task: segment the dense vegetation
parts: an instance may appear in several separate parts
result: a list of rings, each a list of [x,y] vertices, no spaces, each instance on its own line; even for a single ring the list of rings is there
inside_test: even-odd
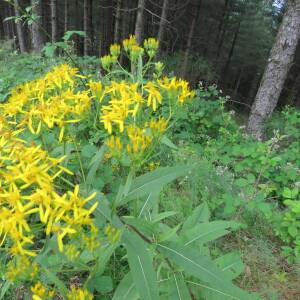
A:
[[[117,0],[112,6],[103,7],[90,0],[70,2],[50,1],[31,1],[0,1],[0,18],[7,17],[0,35],[5,38],[0,45],[0,299],[57,300],[126,299],[208,299],[300,299],[300,112],[298,108],[298,79],[297,44],[300,37],[300,0],[290,0],[288,6],[279,1],[188,1],[180,6],[181,1],[167,0],[156,2],[139,0],[136,12],[132,1]],[[114,23],[104,14],[104,22],[95,23],[95,14],[100,10],[115,9]],[[174,24],[180,40],[173,42],[165,33]],[[159,26],[150,23],[144,12],[157,16],[159,10],[161,14]],[[197,33],[195,28],[206,20],[210,27]],[[145,37],[157,27],[159,39]],[[202,39],[213,32],[217,36],[205,44]],[[187,36],[180,24],[191,22]],[[74,27],[80,16],[83,20],[83,28]],[[252,105],[249,121],[245,108]],[[17,40],[8,39],[15,29]],[[77,19],[70,16],[71,12],[77,12]],[[96,28],[102,28],[100,35],[96,35]],[[100,36],[100,45],[94,42]],[[64,26],[57,22],[63,18]],[[49,10],[51,22],[46,17]],[[108,41],[116,42],[109,46]]]

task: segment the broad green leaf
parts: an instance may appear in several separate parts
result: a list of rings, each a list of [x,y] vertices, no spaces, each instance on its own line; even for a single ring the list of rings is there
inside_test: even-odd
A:
[[[201,223],[190,229],[184,232],[184,233],[181,237],[182,242],[183,240],[184,246],[187,246],[195,242],[202,244],[214,240],[227,234],[231,231],[227,230],[228,229],[235,229],[240,228],[241,224],[235,222],[225,221],[212,221],[214,222],[205,223]]]
[[[101,164],[104,154],[105,150],[105,146],[102,146],[92,159],[89,165],[89,170],[86,177],[86,183],[90,185],[91,185],[94,180],[95,175]]]
[[[146,244],[140,237],[133,233],[128,231],[123,234],[123,241],[127,250],[127,254],[129,265],[133,279],[135,285],[137,289],[141,299],[146,300],[155,300],[159,299],[158,285],[156,275],[152,263],[152,259]]]
[[[241,274],[243,273],[244,269],[244,265],[241,259],[241,255],[237,252],[231,252],[219,257],[215,260],[214,261],[222,271],[228,279],[232,280],[236,278]]]
[[[153,171],[139,177],[133,180],[131,188],[127,195],[121,202],[122,205],[134,199],[145,196],[149,195],[152,191],[160,191],[162,188],[164,186],[177,178],[186,174],[191,170],[191,166],[177,166],[175,167],[169,167],[159,168]]]
[[[139,295],[135,286],[133,282],[132,276],[130,272],[129,273],[125,275],[125,276],[119,284],[115,292],[112,300],[135,300],[139,299]]]
[[[107,247],[105,249],[101,248],[99,251],[99,255],[97,261],[97,269],[95,272],[96,276],[97,276],[101,275],[104,271],[107,263],[114,252],[118,245],[118,243],[115,243],[111,244]]]
[[[60,293],[63,297],[66,297],[68,290],[63,282],[51,271],[49,269],[42,266],[42,272],[48,279],[51,282],[57,287]]]
[[[81,37],[85,37],[85,35],[86,35],[84,31],[66,31],[63,37],[64,42],[65,41],[69,41],[70,39],[73,35],[77,35]]]
[[[183,225],[182,230],[182,232],[184,232],[192,228],[199,223],[204,222],[208,222],[210,217],[210,212],[208,206],[206,202],[204,202],[196,208],[193,212],[191,216],[189,216]]]
[[[242,300],[247,299],[251,299],[247,293],[234,286],[226,277],[223,273],[209,258],[202,255],[196,250],[189,248],[183,246],[177,243],[171,242],[166,243],[162,243],[157,245],[157,250],[179,266],[184,269],[186,273],[191,275],[195,277],[208,284],[212,288],[220,291],[224,296]]]
[[[87,286],[89,291],[96,291],[103,294],[111,292],[113,289],[113,283],[111,277],[107,276],[97,275],[98,276],[94,276],[89,282]]]
[[[124,217],[121,219],[125,220],[125,223],[135,227],[136,228],[144,234],[148,236],[152,236],[155,232],[155,227],[157,227],[157,225],[153,223],[141,218],[137,218],[129,216],[128,217]]]
[[[143,216],[153,208],[158,201],[159,199],[159,194],[161,190],[159,188],[158,190],[151,192],[142,204],[142,206],[141,208],[138,216],[141,217]]]
[[[169,293],[168,298],[171,300],[191,300],[190,292],[189,291],[182,275],[183,274],[178,273],[174,273],[170,279],[169,282]]]
[[[169,217],[173,216],[177,214],[177,212],[173,211],[169,211],[161,213],[154,217],[151,221],[154,223],[158,222]]]
[[[177,150],[179,149],[168,137],[164,135],[161,140],[161,142],[172,149]]]

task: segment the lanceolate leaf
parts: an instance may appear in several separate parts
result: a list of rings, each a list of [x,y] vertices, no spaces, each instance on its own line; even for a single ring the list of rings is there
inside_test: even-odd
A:
[[[240,227],[240,224],[235,222],[223,221],[212,221],[214,222],[205,223],[201,223],[197,225],[193,228],[185,232],[182,238],[184,245],[187,246],[197,242],[202,244],[216,239],[229,233],[228,229],[235,229]]]
[[[112,300],[137,300],[139,297],[137,290],[133,282],[132,276],[130,272],[122,279],[122,280],[119,284],[115,292]]]
[[[152,263],[152,259],[144,241],[139,237],[135,234],[128,231],[123,234],[123,241],[127,250],[127,255],[130,268],[133,280],[141,299],[146,300],[155,300],[159,299],[158,285],[155,272]]]
[[[183,225],[182,230],[182,232],[189,230],[189,229],[194,228],[194,226],[202,222],[208,222],[210,218],[210,214],[208,206],[206,202],[204,202],[196,208],[193,212],[191,216],[189,216]]]
[[[156,191],[160,191],[164,185],[171,182],[177,178],[186,174],[191,170],[191,166],[178,166],[174,167],[169,167],[159,168],[151,172],[141,176],[133,180],[130,190],[126,196],[121,202],[120,204],[124,205],[126,203],[134,199],[141,197],[148,196],[151,192]]]
[[[186,273],[195,277],[208,284],[212,288],[220,291],[224,296],[242,300],[247,299],[251,299],[247,293],[236,287],[230,282],[219,268],[208,258],[202,255],[196,250],[183,246],[173,242],[169,242],[167,243],[162,243],[157,245],[157,250],[167,257],[176,264],[184,269]]]
[[[187,287],[183,277],[182,274],[178,273],[174,273],[170,279],[169,286],[169,297],[167,297],[171,300],[191,300],[190,292],[189,291]]]

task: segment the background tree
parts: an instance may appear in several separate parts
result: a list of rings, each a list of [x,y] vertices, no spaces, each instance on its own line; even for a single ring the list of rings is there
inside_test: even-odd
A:
[[[139,0],[138,2],[137,15],[136,19],[135,32],[136,38],[138,43],[141,44],[143,39],[143,35],[144,19],[144,13],[146,2],[146,0]]]
[[[41,0],[31,0],[32,10],[35,20],[32,24],[31,28],[32,36],[32,50],[37,53],[40,53],[44,45],[44,38],[42,20],[42,5]]]
[[[277,35],[276,40],[270,54],[266,68],[257,94],[253,105],[251,111],[248,124],[248,132],[257,138],[261,138],[263,134],[264,122],[272,113],[277,104],[281,92],[289,71],[296,49],[300,35],[300,0],[290,0],[285,14]]]
[[[21,53],[27,52],[27,48],[26,43],[24,31],[25,30],[23,26],[22,25],[21,21],[17,21],[16,23],[17,35],[19,47]],[[20,7],[19,0],[14,0],[14,9],[15,15],[16,17],[20,17]]]

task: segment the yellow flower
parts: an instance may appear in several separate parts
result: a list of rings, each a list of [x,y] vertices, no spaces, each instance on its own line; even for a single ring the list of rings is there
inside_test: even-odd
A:
[[[150,58],[154,57],[157,51],[159,46],[159,41],[154,38],[149,38],[144,41],[144,47],[146,51]]]
[[[152,82],[149,81],[144,87],[144,88],[148,93],[148,99],[147,104],[148,106],[152,106],[153,111],[156,111],[157,107],[157,103],[161,104],[162,102],[162,96],[159,91],[158,87]]]
[[[132,47],[137,45],[136,37],[134,35],[130,35],[130,37],[129,38],[124,40],[123,43],[124,48],[126,52],[129,52],[132,48]]]
[[[167,121],[163,118],[161,118],[157,120],[153,119],[149,122],[149,127],[154,135],[157,134],[162,134],[166,131],[167,127]]]
[[[116,44],[112,44],[110,47],[110,54],[115,57],[118,57],[120,54],[120,45]]]
[[[77,288],[73,287],[69,292],[67,296],[67,299],[70,300],[93,300],[94,296],[85,289]]]
[[[152,136],[146,135],[145,131],[142,129],[134,125],[129,125],[127,128],[127,134],[129,139],[129,143],[127,146],[127,150],[128,154],[130,154],[134,156],[139,155],[137,156],[141,156],[143,153],[151,143],[152,141]]]
[[[106,140],[105,143],[108,147],[109,148],[109,152],[107,156],[107,158],[113,157],[119,157],[121,156],[123,147],[121,142],[120,137],[111,136],[111,137]]]
[[[106,55],[100,58],[101,64],[104,70],[105,69],[106,71],[110,71],[113,66],[117,63],[117,57],[115,56],[110,55]]]

